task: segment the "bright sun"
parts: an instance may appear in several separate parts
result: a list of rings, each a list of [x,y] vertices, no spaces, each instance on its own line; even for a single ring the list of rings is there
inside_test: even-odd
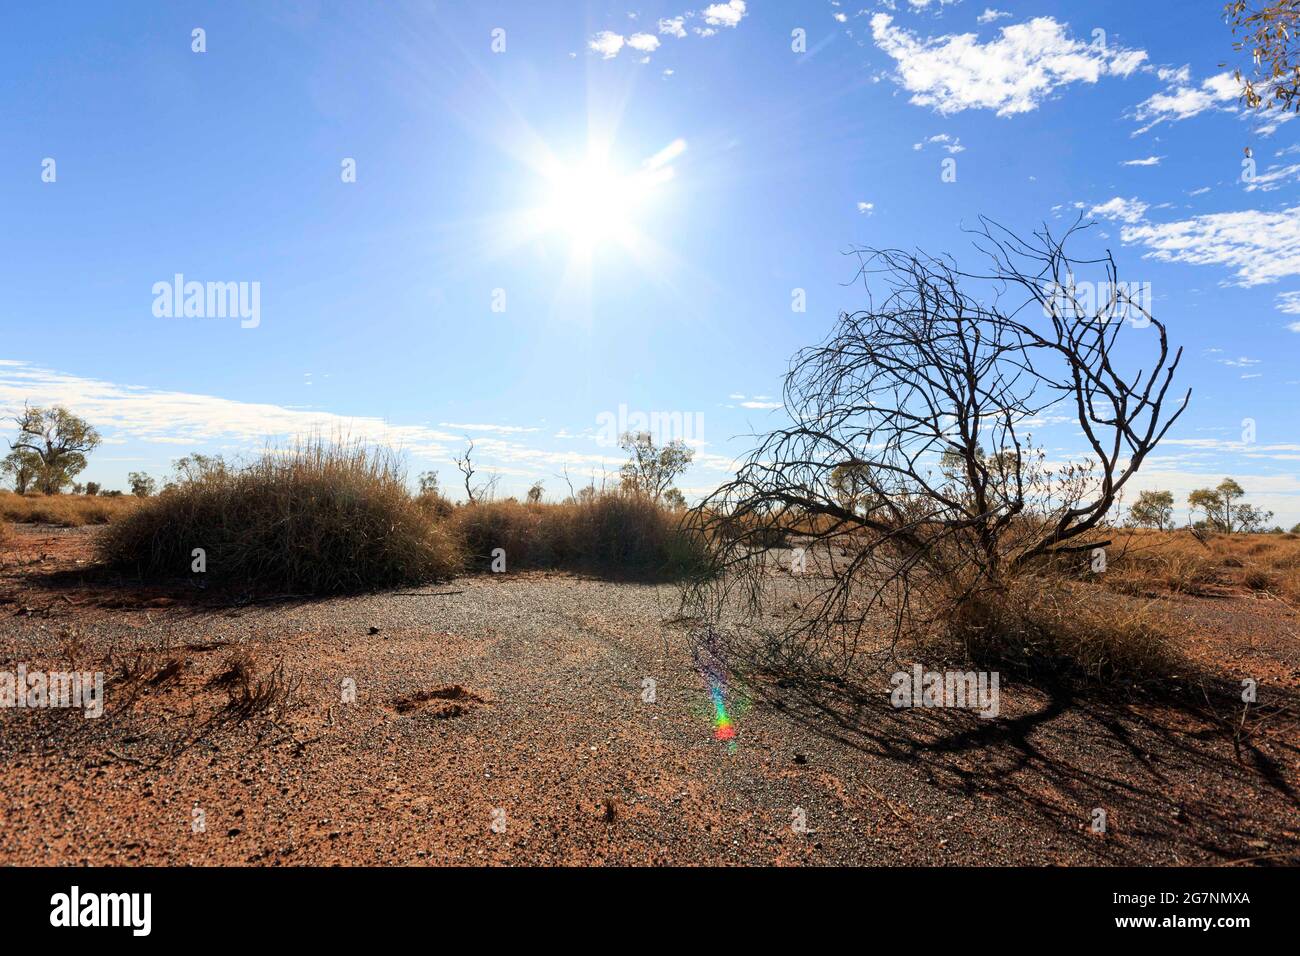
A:
[[[614,242],[629,248],[638,244],[640,234],[638,222],[649,206],[656,188],[672,178],[673,170],[669,164],[685,147],[679,140],[630,172],[617,168],[603,151],[593,150],[582,160],[569,164],[553,161],[543,170],[549,193],[540,212],[543,231],[567,233],[576,251],[588,252],[605,243]]]
[[[635,229],[635,218],[646,197],[647,187],[640,176],[624,175],[599,158],[589,158],[578,164],[554,170],[548,176],[550,191],[543,213],[547,230],[566,232],[574,243],[586,247],[593,246],[610,239],[626,241]]]

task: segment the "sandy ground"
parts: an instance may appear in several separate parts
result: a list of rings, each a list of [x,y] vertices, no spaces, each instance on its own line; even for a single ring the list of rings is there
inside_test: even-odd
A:
[[[1241,731],[1238,711],[1143,698],[1098,702],[1003,682],[998,720],[952,710],[896,710],[884,691],[863,694],[841,684],[759,678],[726,687],[735,739],[717,740],[709,688],[694,664],[672,587],[610,583],[557,574],[484,575],[417,590],[326,600],[252,603],[82,579],[94,531],[24,527],[0,554],[0,670],[102,670],[108,679],[104,717],[88,720],[75,710],[0,710],[0,862],[8,864],[1159,864],[1300,862],[1300,656],[1295,611],[1277,601],[1185,599],[1188,654],[1214,662],[1226,677],[1257,675],[1260,699]],[[227,708],[231,692],[219,677],[244,655],[263,678],[279,664],[293,690],[270,708],[244,717]],[[1106,833],[1092,832],[1097,808],[1106,811]]]

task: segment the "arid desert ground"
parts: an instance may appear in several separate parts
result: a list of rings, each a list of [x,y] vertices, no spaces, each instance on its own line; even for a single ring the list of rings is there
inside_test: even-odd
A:
[[[0,861],[9,864],[1156,864],[1294,864],[1300,857],[1297,611],[1285,601],[1244,590],[1209,597],[1165,593],[1157,599],[1185,623],[1179,650],[1231,678],[1243,671],[1259,675],[1259,701],[1246,718],[1203,700],[1058,692],[1005,678],[1000,718],[890,707],[887,688],[735,668],[728,691],[735,737],[717,740],[708,690],[692,660],[688,623],[679,619],[677,588],[545,572],[466,575],[445,584],[326,599],[256,599],[110,580],[89,570],[95,529],[18,524],[0,556],[0,664],[105,672],[105,714],[7,709],[0,713],[0,753],[7,771],[0,806]],[[1096,808],[1106,810],[1106,832],[1093,832]],[[355,702],[343,703],[345,681],[355,682]]]

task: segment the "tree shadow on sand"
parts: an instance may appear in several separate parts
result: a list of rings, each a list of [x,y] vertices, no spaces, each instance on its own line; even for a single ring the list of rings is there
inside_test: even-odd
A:
[[[1260,703],[1245,707],[1238,688],[1221,679],[1108,689],[1063,678],[1001,677],[1001,714],[988,720],[969,710],[891,706],[889,676],[898,666],[880,658],[853,680],[785,662],[778,665],[732,646],[729,655],[733,678],[743,683],[754,700],[821,737],[921,775],[926,783],[951,794],[995,800],[998,812],[1057,828],[1065,841],[1101,863],[1300,863],[1300,837],[1295,828],[1300,802],[1295,785],[1300,759],[1300,696],[1291,691],[1261,689]],[[1105,809],[1110,835],[1103,839],[1091,832],[1093,808]]]

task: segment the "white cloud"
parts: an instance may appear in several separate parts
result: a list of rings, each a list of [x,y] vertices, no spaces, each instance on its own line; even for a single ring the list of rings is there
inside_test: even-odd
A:
[[[741,407],[748,409],[767,410],[772,410],[784,407],[781,402],[763,401],[750,400],[750,401],[741,402]]]
[[[637,33],[628,38],[627,45],[632,48],[642,52],[649,53],[655,51],[660,45],[660,41],[656,36],[646,33]]]
[[[746,0],[728,0],[728,2],[711,4],[702,11],[705,22],[713,26],[733,27],[737,26],[746,13]]]
[[[868,215],[872,215],[874,212],[874,203],[859,201],[856,205],[859,213]]]
[[[437,429],[426,424],[395,424],[373,416],[349,416],[321,410],[296,408],[84,378],[39,367],[17,360],[0,360],[0,416],[17,415],[25,401],[35,405],[65,404],[101,430],[107,447],[133,441],[163,446],[163,457],[177,457],[192,450],[216,446],[257,453],[271,443],[283,446],[299,438],[318,436],[388,446],[419,458],[447,461],[463,448],[466,431],[475,440],[475,452],[486,470],[535,480],[564,467],[615,470],[623,463],[620,457],[571,451],[553,451],[523,444],[508,437],[538,429],[511,425],[441,423]],[[697,454],[696,465],[707,470],[729,471],[735,465],[725,456]],[[108,456],[96,456],[90,462],[106,461]]]
[[[588,47],[593,51],[601,54],[602,58],[606,59],[615,58],[625,44],[625,40],[622,35],[609,31],[601,31],[589,41]]]
[[[459,431],[478,432],[490,432],[511,434],[516,433],[529,433],[541,431],[539,427],[516,426],[492,424],[476,424],[440,422],[439,427],[451,428]]]
[[[1270,166],[1265,173],[1257,175],[1249,181],[1245,188],[1246,191],[1274,191],[1294,177],[1300,176],[1300,163],[1286,166]]]
[[[1281,293],[1277,296],[1275,305],[1278,310],[1287,314],[1300,314],[1300,290]],[[1293,327],[1292,331],[1297,331]]]
[[[1203,80],[1199,86],[1190,86],[1190,72],[1186,66],[1175,72],[1166,70],[1156,71],[1160,79],[1173,79],[1173,83],[1168,89],[1150,97],[1135,108],[1133,115],[1137,121],[1146,124],[1133,135],[1143,133],[1162,122],[1176,122],[1193,117],[1207,110],[1231,110],[1241,91],[1231,72],[1220,73]]]
[[[1011,13],[990,8],[986,8],[977,18],[977,23],[982,24],[986,24],[994,22],[999,19],[1009,18],[1013,15]]]
[[[959,137],[952,137],[946,133],[942,133],[929,137],[926,141],[913,144],[913,150],[920,150],[924,148],[925,143],[938,144],[945,150],[951,154],[955,154],[965,151],[966,147],[962,146]]]
[[[1297,113],[1283,110],[1279,108],[1273,108],[1261,113],[1245,113],[1246,119],[1260,119],[1260,125],[1256,127],[1255,133],[1260,136],[1266,137],[1271,135],[1283,124],[1296,119]]]
[[[1129,76],[1147,57],[1145,51],[1095,45],[1067,36],[1065,26],[1050,17],[1038,17],[1024,23],[1004,26],[998,38],[982,44],[975,34],[953,34],[923,40],[910,30],[894,26],[892,16],[878,12],[871,19],[873,38],[877,46],[896,61],[895,80],[913,95],[910,101],[948,115],[968,109],[991,109],[1002,117],[1032,111],[1055,90],[1075,82],[1095,83],[1103,76]]]
[[[0,370],[0,407],[7,415],[27,401],[37,404],[64,404],[102,430],[110,444],[130,439],[166,444],[192,446],[215,442],[235,442],[256,446],[268,440],[320,434],[328,438],[341,434],[358,440],[382,442],[438,455],[448,443],[460,444],[461,436],[420,425],[396,426],[377,418],[362,416],[351,417],[327,412],[226,399],[215,396],[164,390],[78,377],[18,362],[6,362]]]
[[[1086,216],[1099,216],[1108,220],[1132,224],[1140,222],[1144,217],[1149,205],[1135,198],[1125,199],[1121,197],[1115,197],[1102,204],[1094,206],[1087,211]]]
[[[658,29],[660,34],[667,34],[678,38],[682,38],[686,37],[686,32],[684,26],[684,18],[680,16],[672,18],[662,18],[658,20]]]
[[[745,0],[730,0],[724,3],[714,3],[698,13],[690,11],[679,16],[657,19],[658,34],[683,38],[687,36],[686,21],[700,15],[708,26],[691,28],[695,34],[702,37],[712,36],[717,33],[717,27],[736,27],[747,13]],[[652,33],[639,32],[626,37],[616,32],[606,30],[598,33],[587,42],[589,49],[607,59],[615,58],[625,46],[644,54],[638,62],[649,63],[649,54],[658,50],[661,45],[660,39]],[[665,71],[664,75],[671,75],[671,71]]]
[[[1128,166],[1144,167],[1151,166],[1155,166],[1160,164],[1164,157],[1152,155],[1145,158],[1126,161],[1122,162],[1121,165]]]
[[[1147,254],[1161,261],[1221,265],[1235,270],[1236,284],[1247,287],[1275,282],[1286,277],[1300,274],[1300,206],[1273,212],[1252,210],[1204,215],[1185,220],[1161,224],[1125,225],[1120,232],[1124,243],[1141,243],[1151,251]]]

